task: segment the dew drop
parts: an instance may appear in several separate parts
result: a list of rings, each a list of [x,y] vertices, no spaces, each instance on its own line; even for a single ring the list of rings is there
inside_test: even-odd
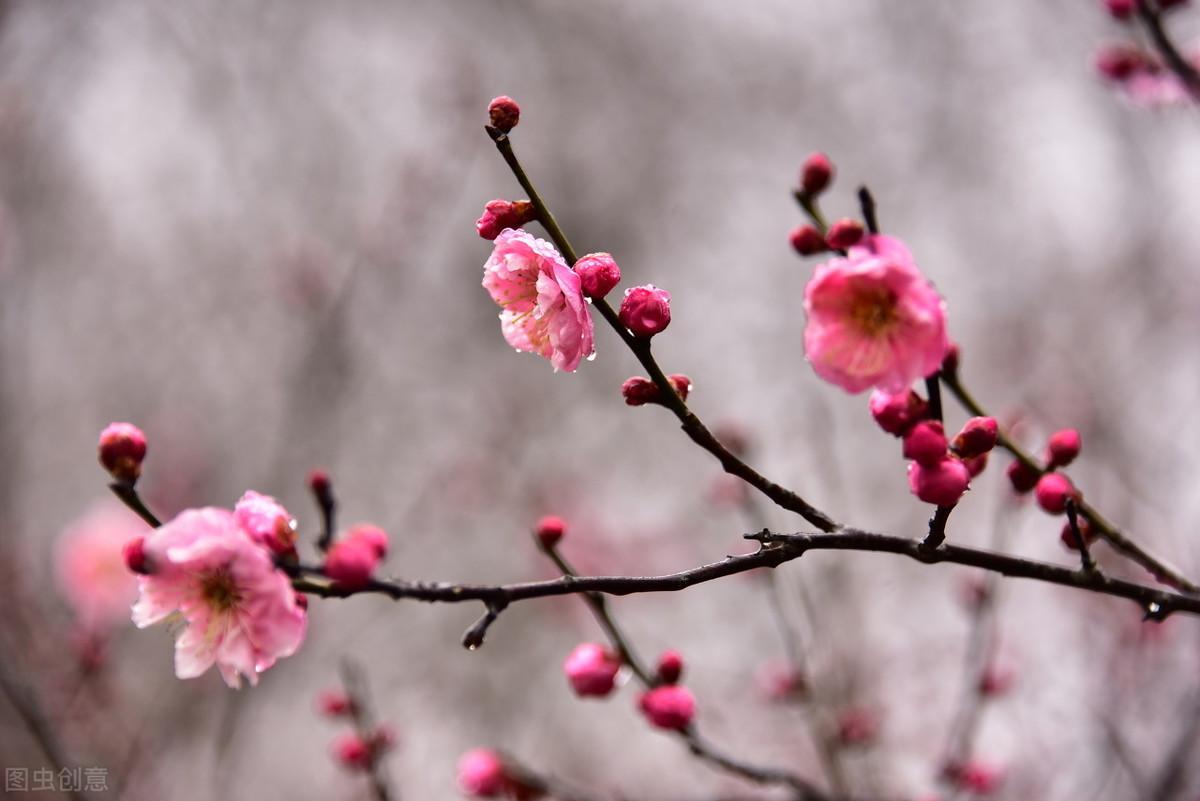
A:
[[[477,650],[478,646],[476,644],[472,643],[467,646],[467,650],[469,651],[473,651]]]
[[[586,357],[586,360],[590,362],[595,360],[596,356],[596,354],[594,351]]]
[[[1147,605],[1147,611],[1152,615],[1157,614],[1161,610],[1161,606],[1156,602],[1152,602]]]

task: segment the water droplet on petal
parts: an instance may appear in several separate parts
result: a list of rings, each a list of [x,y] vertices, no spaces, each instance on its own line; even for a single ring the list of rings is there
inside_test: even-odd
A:
[[[596,352],[593,351],[593,352],[586,357],[586,360],[590,362],[595,360],[596,356]]]

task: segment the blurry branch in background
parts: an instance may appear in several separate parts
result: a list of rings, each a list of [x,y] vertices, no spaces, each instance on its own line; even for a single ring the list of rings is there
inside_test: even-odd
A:
[[[1189,770],[1194,767],[1191,757],[1197,746],[1197,739],[1200,735],[1200,690],[1193,693],[1190,707],[1185,711],[1177,738],[1165,752],[1166,756],[1156,778],[1152,779],[1152,788],[1146,797],[1150,801],[1173,801],[1187,789],[1185,785]]]
[[[396,801],[397,797],[390,788],[382,757],[391,746],[389,730],[377,723],[370,699],[364,674],[357,664],[347,658],[342,662],[340,671],[344,688],[349,702],[349,713],[358,739],[367,749],[363,768],[369,780],[372,798],[376,801]]]
[[[821,801],[827,797],[807,780],[791,772],[777,768],[759,766],[743,762],[721,752],[702,738],[694,722],[675,732],[696,757],[725,771],[757,783],[783,785],[794,791],[794,798],[806,801]],[[650,690],[663,683],[661,679],[646,668],[645,664],[636,654],[628,638],[622,631],[608,610],[606,599],[598,593],[583,593],[583,598],[614,647],[645,689]],[[564,573],[564,579],[575,579],[579,575],[552,544],[548,544],[535,537],[539,549]]]
[[[1159,0],[1136,0],[1138,18],[1148,33],[1156,49],[1166,65],[1183,83],[1194,98],[1200,99],[1200,71],[1176,47],[1166,30],[1162,15],[1165,8]]]

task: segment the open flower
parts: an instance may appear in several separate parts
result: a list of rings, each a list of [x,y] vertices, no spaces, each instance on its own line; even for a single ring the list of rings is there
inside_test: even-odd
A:
[[[805,307],[808,318],[805,333],[805,352],[818,376],[854,394],[875,386],[890,393],[902,392],[916,379],[924,378],[938,370],[950,344],[946,332],[944,303],[935,289],[919,271],[906,247],[894,238],[872,234],[849,249],[847,258],[836,258],[818,266],[805,291]]]
[[[575,371],[582,360],[592,355],[594,330],[590,312],[582,293],[580,277],[571,270],[553,245],[520,229],[506,229],[496,237],[494,251],[484,267],[483,286],[502,309],[500,315],[502,332],[507,342],[518,351],[533,352],[549,360],[556,370]]]
[[[215,507],[185,511],[146,537],[144,549],[148,574],[139,578],[141,596],[133,610],[133,621],[142,628],[178,615],[186,624],[176,639],[175,665],[178,678],[194,678],[206,672],[215,662],[228,686],[239,687],[241,674],[256,685],[257,674],[271,667],[277,659],[295,653],[305,636],[307,621],[286,575],[276,568],[269,552],[241,527],[233,512]]]
[[[129,609],[137,596],[137,579],[126,567],[122,548],[147,530],[144,522],[114,499],[109,499],[95,505],[84,515],[70,524],[58,540],[56,552],[56,571],[59,589],[72,608],[80,625],[95,633],[121,620],[128,620]]]

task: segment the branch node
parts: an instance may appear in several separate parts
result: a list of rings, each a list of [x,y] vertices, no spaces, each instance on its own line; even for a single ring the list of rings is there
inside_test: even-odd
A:
[[[507,600],[499,599],[485,602],[485,613],[463,634],[462,643],[467,650],[473,651],[478,649],[483,643],[488,630],[508,604]]]

